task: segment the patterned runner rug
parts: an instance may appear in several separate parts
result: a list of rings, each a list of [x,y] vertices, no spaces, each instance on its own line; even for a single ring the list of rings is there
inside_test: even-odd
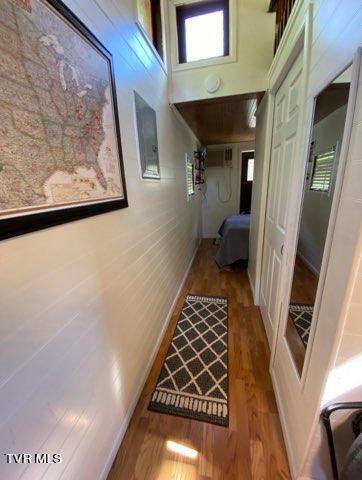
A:
[[[305,347],[307,347],[310,331],[311,324],[313,315],[313,305],[303,304],[295,304],[291,303],[289,306],[289,313],[291,318],[302,341]]]
[[[179,319],[149,406],[149,410],[186,417],[228,427],[228,310],[227,298],[188,295],[185,302]]]

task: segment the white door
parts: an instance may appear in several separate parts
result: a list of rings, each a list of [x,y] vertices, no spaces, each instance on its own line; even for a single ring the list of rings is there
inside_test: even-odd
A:
[[[280,288],[281,263],[283,252],[283,247],[285,242],[287,209],[291,174],[295,157],[295,150],[298,126],[299,126],[302,76],[303,56],[302,51],[295,61],[277,92],[275,99],[272,143],[265,225],[260,295],[260,306],[267,334],[269,339],[274,338],[278,322],[280,306],[279,296]]]

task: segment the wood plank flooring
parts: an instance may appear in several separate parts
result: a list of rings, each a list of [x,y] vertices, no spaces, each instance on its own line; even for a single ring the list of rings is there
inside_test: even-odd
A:
[[[269,349],[259,310],[253,303],[246,269],[236,267],[229,271],[219,270],[214,261],[216,249],[211,240],[203,240],[183,290],[179,298],[159,351],[107,480],[267,480],[290,479],[280,424],[270,377],[268,372]],[[186,295],[190,293],[227,296],[229,300],[229,404],[230,423],[228,428],[183,418],[148,411],[147,407],[155,385]],[[193,458],[167,450],[167,439],[196,450],[197,456]]]

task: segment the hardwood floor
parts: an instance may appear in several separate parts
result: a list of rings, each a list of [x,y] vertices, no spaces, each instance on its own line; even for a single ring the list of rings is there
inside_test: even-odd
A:
[[[259,310],[253,303],[246,270],[242,268],[234,268],[230,271],[220,271],[214,261],[216,249],[211,240],[204,240],[199,250],[175,309],[163,341],[108,478],[113,480],[265,480],[290,479],[277,408],[268,369],[269,359],[269,349]],[[228,296],[229,302],[229,406],[230,423],[228,428],[213,425],[193,420],[148,411],[147,407],[155,385],[186,295],[189,292],[210,295]],[[167,449],[167,439],[196,450],[195,459]]]
[[[319,279],[307,266],[297,255],[296,259],[294,272],[293,279],[291,297],[291,302],[296,303],[303,303],[313,305],[314,303]]]

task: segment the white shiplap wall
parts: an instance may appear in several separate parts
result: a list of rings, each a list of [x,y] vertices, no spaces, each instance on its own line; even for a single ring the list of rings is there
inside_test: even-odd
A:
[[[188,202],[186,197],[185,152],[194,150],[195,139],[169,107],[167,96],[167,76],[132,21],[132,0],[66,0],[67,4],[106,46],[113,54],[115,70],[122,142],[129,202],[129,208],[4,241],[0,245],[0,478],[7,479],[99,479],[109,466],[143,383],[168,314],[197,246],[200,232],[200,202],[197,194]],[[141,180],[139,173],[133,95],[134,88],[156,109],[162,181]],[[2,453],[38,453],[62,453],[63,463],[55,465],[6,465]]]

